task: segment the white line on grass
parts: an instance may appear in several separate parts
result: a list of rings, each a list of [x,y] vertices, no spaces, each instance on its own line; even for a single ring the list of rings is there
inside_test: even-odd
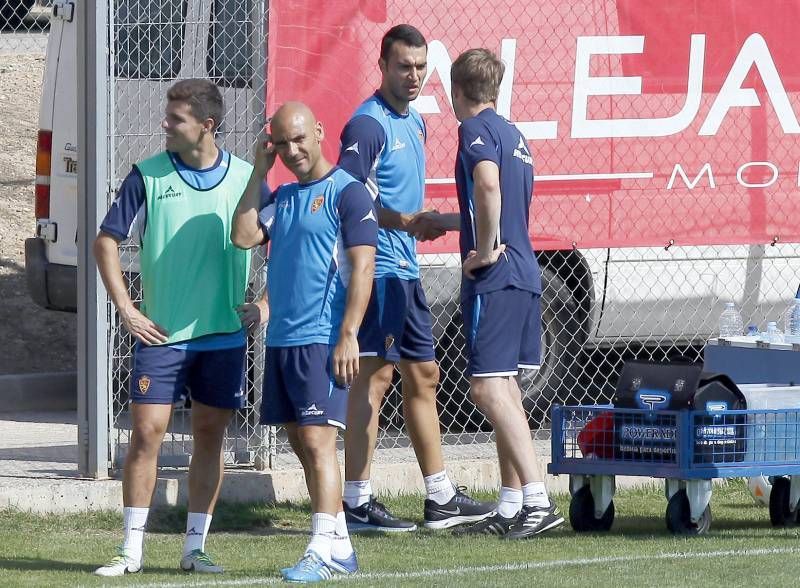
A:
[[[443,568],[405,572],[383,572],[361,573],[350,576],[335,576],[332,581],[382,580],[401,579],[416,579],[493,572],[524,571],[586,565],[675,560],[708,559],[731,557],[753,557],[792,554],[800,554],[800,548],[773,548],[767,549],[727,550],[723,551],[662,553],[649,555],[627,556],[615,556],[501,564],[468,567]],[[138,585],[142,588],[177,588],[185,586],[225,586],[268,585],[280,583],[280,577],[256,577],[225,580],[205,580],[176,583],[161,583]]]

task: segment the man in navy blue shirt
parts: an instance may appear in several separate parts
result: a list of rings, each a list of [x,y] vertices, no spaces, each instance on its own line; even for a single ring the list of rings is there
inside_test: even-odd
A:
[[[451,68],[452,100],[456,116],[461,123],[455,172],[460,212],[456,226],[454,215],[441,215],[438,229],[460,229],[460,246],[463,268],[461,300],[472,399],[493,425],[495,430],[502,485],[497,511],[494,515],[467,528],[462,532],[499,535],[509,538],[527,538],[562,524],[564,520],[555,504],[549,500],[521,401],[521,394],[516,379],[520,369],[538,369],[540,365],[540,312],[541,276],[529,235],[529,213],[533,184],[533,160],[524,137],[512,123],[496,113],[496,101],[505,66],[493,53],[485,49],[472,49],[459,56]]]
[[[285,580],[292,582],[314,582],[329,579],[333,573],[353,574],[359,567],[350,541],[342,507],[340,470],[336,454],[337,429],[345,429],[348,388],[359,371],[358,328],[369,299],[372,282],[377,226],[372,200],[364,185],[345,171],[328,163],[320,152],[324,129],[307,106],[294,101],[282,105],[271,120],[270,133],[257,149],[253,173],[235,214],[231,238],[238,247],[249,248],[271,240],[267,280],[269,319],[266,338],[265,376],[261,407],[261,424],[285,424],[291,445],[304,468],[312,507],[312,537],[304,554],[295,566],[281,571]],[[299,181],[279,186],[262,206],[260,202],[260,184],[278,156]]]
[[[352,530],[414,531],[416,524],[395,518],[371,493],[370,467],[377,437],[380,406],[391,383],[395,364],[402,375],[403,414],[424,479],[427,496],[424,506],[425,527],[439,529],[480,520],[491,514],[494,504],[477,502],[456,488],[444,470],[436,396],[439,372],[435,359],[430,312],[420,280],[415,237],[408,232],[416,229],[423,238],[432,238],[442,233],[426,231],[415,224],[423,215],[425,168],[424,144],[427,131],[422,117],[409,103],[418,96],[427,69],[427,44],[422,34],[413,25],[397,25],[384,34],[379,63],[382,75],[381,87],[358,108],[342,132],[339,165],[366,184],[375,199],[379,226],[373,293],[359,333],[361,368],[350,395],[347,420],[344,503],[348,524]]]

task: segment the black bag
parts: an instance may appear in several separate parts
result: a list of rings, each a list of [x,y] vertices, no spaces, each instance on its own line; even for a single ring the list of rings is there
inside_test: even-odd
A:
[[[727,375],[703,372],[702,365],[679,358],[668,363],[661,363],[639,360],[626,361],[612,401],[615,407],[656,411],[696,410],[713,412],[746,409],[746,399],[736,385]],[[654,414],[619,415],[615,425],[617,446],[620,458],[624,460],[676,463],[677,443],[677,421],[673,415]],[[731,416],[721,414],[695,418],[693,424],[695,437],[693,463],[711,463],[743,461],[745,452],[745,419],[743,415]]]

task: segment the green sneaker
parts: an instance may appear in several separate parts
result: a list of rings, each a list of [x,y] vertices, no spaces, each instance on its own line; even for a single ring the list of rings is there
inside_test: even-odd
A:
[[[191,572],[192,571],[202,573],[223,573],[223,569],[220,565],[215,564],[208,554],[199,549],[196,549],[181,558],[180,566],[183,571]]]

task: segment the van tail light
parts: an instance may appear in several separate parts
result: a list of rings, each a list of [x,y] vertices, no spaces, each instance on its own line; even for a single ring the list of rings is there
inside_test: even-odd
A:
[[[35,192],[35,213],[36,219],[49,218],[50,212],[50,188],[51,166],[52,140],[52,131],[40,130],[38,133],[37,142]]]

